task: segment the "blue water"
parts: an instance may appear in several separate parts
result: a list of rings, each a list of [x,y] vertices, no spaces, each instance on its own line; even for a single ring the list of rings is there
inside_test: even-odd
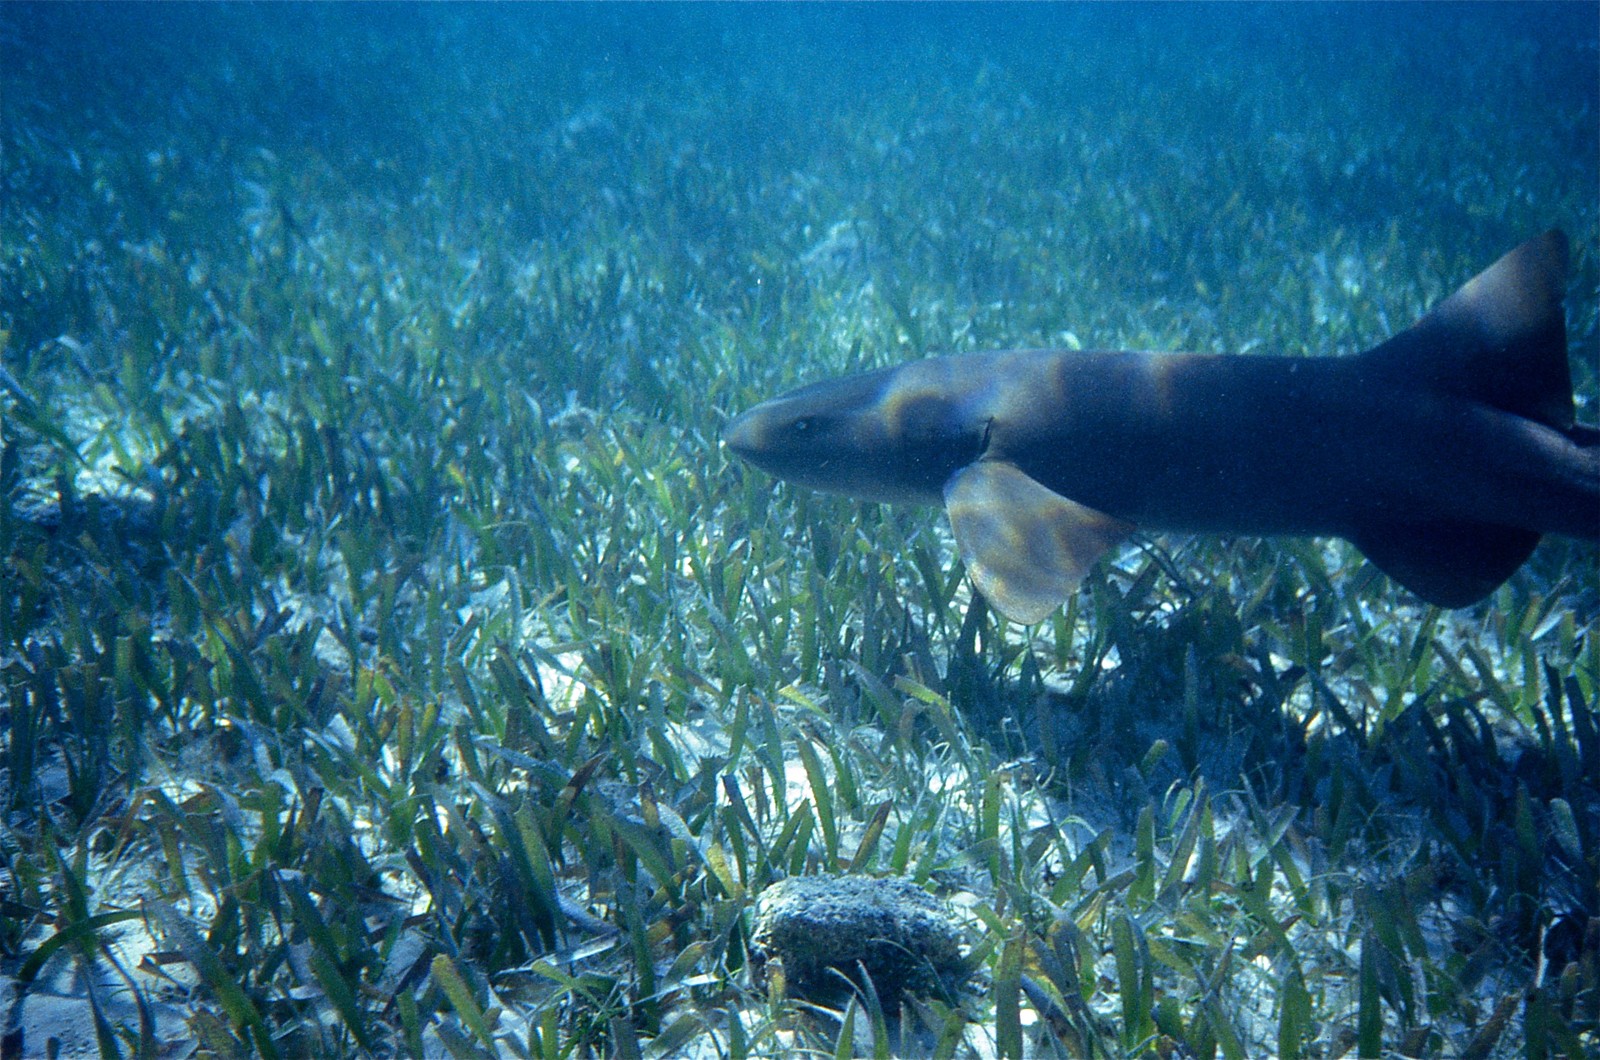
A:
[[[1597,230],[1597,19],[1594,4],[1295,4],[490,6],[478,5],[6,5],[0,7],[6,242],[24,244],[60,232],[107,247],[161,240],[180,247],[238,240],[252,185],[300,180],[314,197],[358,199],[399,226],[468,229],[480,223],[511,239],[672,243],[675,273],[716,318],[720,291],[747,282],[752,257],[790,271],[838,222],[868,220],[884,233],[916,203],[928,213],[866,255],[866,266],[945,284],[953,297],[1017,307],[1010,320],[981,320],[977,332],[918,335],[929,348],[1040,340],[1070,328],[1129,332],[1127,321],[1081,317],[1132,298],[1191,296],[1194,277],[1213,289],[1236,261],[1265,255],[1297,269],[1344,237],[1388,241],[1457,280],[1537,230],[1566,227],[1589,269]],[[105,322],[14,277],[0,301],[14,359],[61,333],[91,331]],[[1053,269],[1080,291],[1093,265],[1101,297],[1048,320],[1029,314],[1061,293],[1034,278]],[[1195,341],[1247,343],[1253,336],[1224,322]],[[1593,352],[1593,308],[1576,308],[1579,347]],[[1197,302],[1185,320],[1222,311]]]

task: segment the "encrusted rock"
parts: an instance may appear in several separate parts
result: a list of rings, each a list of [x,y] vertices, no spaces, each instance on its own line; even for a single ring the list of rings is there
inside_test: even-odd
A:
[[[960,949],[960,933],[946,905],[907,879],[820,875],[786,879],[769,887],[758,899],[754,946],[758,982],[770,975],[773,960],[780,964],[786,989],[791,995],[823,1003],[839,1003],[850,991],[836,971],[861,986],[861,969],[865,970],[886,1009],[896,1008],[902,995],[945,996],[954,993],[969,973]]]

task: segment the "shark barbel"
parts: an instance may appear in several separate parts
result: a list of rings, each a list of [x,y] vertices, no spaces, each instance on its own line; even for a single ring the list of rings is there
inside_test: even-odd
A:
[[[1563,310],[1568,250],[1565,235],[1553,230],[1516,248],[1390,340],[1359,355],[1318,357],[1027,350],[940,357],[818,383],[758,405],[729,422],[723,439],[736,454],[778,478],[867,500],[944,505],[963,561],[983,595],[1000,612],[1023,623],[1042,620],[1069,596],[1097,557],[1136,529],[1230,534],[1338,536],[1354,543],[1382,571],[1429,603],[1458,608],[1482,599],[1514,573],[1545,533],[1600,540],[1600,429],[1576,425]]]

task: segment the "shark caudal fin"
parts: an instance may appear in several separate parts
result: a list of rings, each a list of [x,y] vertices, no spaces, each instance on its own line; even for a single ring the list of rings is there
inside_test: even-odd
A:
[[[1576,431],[1563,306],[1569,246],[1565,234],[1552,230],[1517,247],[1445,299],[1410,328],[1363,355],[1371,364],[1373,385],[1408,387],[1466,398],[1564,432]],[[1445,607],[1464,607],[1486,597],[1526,561],[1541,537],[1537,532],[1496,525],[1456,522],[1411,522],[1360,527],[1351,539],[1376,566],[1424,600]]]

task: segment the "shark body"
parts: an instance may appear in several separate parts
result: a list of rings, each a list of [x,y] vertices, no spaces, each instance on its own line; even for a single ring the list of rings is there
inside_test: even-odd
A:
[[[1377,567],[1430,603],[1457,608],[1486,597],[1524,562],[1544,533],[1600,540],[1600,431],[1575,424],[1563,310],[1568,241],[1554,230],[1519,246],[1392,339],[1357,356],[1321,358],[1031,350],[941,357],[814,384],[757,406],[730,422],[723,438],[738,455],[773,475],[810,487],[869,500],[944,505],[967,570],[989,603],[1013,620],[1039,622],[1066,599],[1098,556],[1135,530],[1336,536],[1351,540]]]

